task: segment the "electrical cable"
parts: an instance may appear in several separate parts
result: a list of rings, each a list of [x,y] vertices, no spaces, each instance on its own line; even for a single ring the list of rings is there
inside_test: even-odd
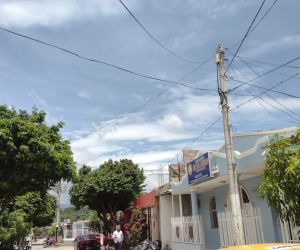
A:
[[[15,32],[7,29],[0,26],[0,29],[4,31],[23,38],[28,39],[33,41],[56,49],[72,55],[77,57],[83,60],[96,63],[102,64],[130,74],[143,78],[144,78],[161,82],[183,86],[187,88],[189,88],[200,91],[210,91],[215,92],[215,90],[195,87],[193,87],[187,84],[175,81],[160,78],[152,76],[148,76],[141,73],[136,72],[113,64],[96,59],[86,57],[79,54],[70,50],[62,48],[62,47],[51,44],[32,37]]]
[[[252,66],[248,65],[250,64],[244,60],[240,57],[238,57],[241,62],[249,68],[252,72],[258,76],[259,76],[259,73],[255,70],[254,70]],[[281,94],[286,95],[290,97],[300,99],[300,97],[286,93],[281,91],[271,90],[271,92],[275,92]],[[247,83],[247,85],[258,88],[263,89],[268,89],[266,88],[258,85]],[[233,78],[231,78],[231,80],[236,81],[241,83],[245,83],[244,82],[237,80]],[[228,48],[227,51],[231,54],[233,54]],[[297,79],[299,78],[295,77],[293,78]],[[276,65],[279,66],[281,65]],[[285,73],[284,75],[286,75]],[[289,76],[288,74],[287,76]]]
[[[251,80],[244,82],[241,84],[229,90],[229,92],[232,92],[241,87],[260,78],[277,70],[295,61],[300,59],[299,55],[298,57],[295,58],[287,62],[272,69],[251,79]],[[295,76],[294,74],[293,79]],[[297,74],[298,76],[298,73]]]
[[[299,118],[298,120],[297,118],[298,122],[300,122],[300,116],[292,110],[287,107],[283,104],[277,100],[269,94],[265,93],[265,95],[266,95],[275,102],[287,111],[294,115],[295,116]]]
[[[185,58],[177,54],[170,49],[159,41],[141,22],[133,13],[125,4],[122,0],[118,0],[121,4],[135,21],[150,38],[162,48],[169,53],[178,59],[187,63],[198,64],[203,62],[196,61],[192,61]]]
[[[234,55],[229,64],[225,72],[226,73],[230,67],[239,51],[241,47],[248,35],[255,21],[263,6],[266,0],[263,0],[263,1],[258,10],[249,27],[246,33],[242,39],[235,53],[234,54]]]
[[[238,105],[233,109],[232,110],[232,111],[239,108],[244,105],[250,102],[254,99],[264,94],[281,85],[292,79],[296,76],[300,74],[300,72],[299,72],[295,74],[294,75],[289,77],[282,81],[281,81],[277,84],[268,89],[267,89],[259,94],[254,96],[254,97],[249,99],[249,100]]]
[[[256,62],[262,64],[274,66],[280,66],[280,64],[279,64],[268,62],[263,61],[247,57],[243,56],[241,56],[237,55],[236,57],[240,59],[243,59],[245,61]],[[300,68],[300,66],[292,65],[287,65],[284,67],[298,69]],[[230,53],[234,54],[229,50],[231,49],[226,48],[226,50],[230,51]]]
[[[292,123],[294,124],[294,122],[279,118],[270,112],[260,101],[255,98],[255,100],[267,113],[273,117],[274,117],[278,120],[279,119],[285,122]],[[259,99],[267,104],[272,107],[283,112],[284,113],[294,120],[298,122],[300,121],[292,116],[288,113],[283,110],[276,107],[271,104],[265,100],[260,96],[258,96]],[[246,76],[242,73],[232,64],[232,69],[242,75],[247,78],[247,76]],[[255,97],[255,95],[248,89],[245,90],[252,96]],[[293,113],[294,112],[288,109],[288,108],[284,106],[289,112]],[[275,99],[273,100],[277,102],[277,100]],[[283,106],[282,104],[278,102],[279,104]],[[265,95],[268,95],[266,92]],[[271,95],[270,97],[272,98]],[[297,114],[296,116],[298,116]]]
[[[281,103],[271,96],[269,95],[270,94],[264,93],[270,97],[268,98],[270,98],[282,107],[288,112],[287,115],[291,116],[290,115],[289,113],[290,113],[295,116],[299,118],[300,118],[300,116]],[[258,72],[252,68],[249,64],[241,59],[240,59],[242,63],[248,67],[252,72],[258,76],[259,76]],[[281,111],[287,113],[283,110],[279,109],[278,108],[271,105],[272,107],[277,109]],[[237,68],[236,70],[233,66],[233,68],[237,71],[242,75],[243,75]],[[300,120],[296,119],[299,123]],[[265,82],[266,83],[269,85],[269,83]],[[293,119],[295,119],[294,117]]]
[[[300,99],[300,96],[298,96],[290,94],[280,91],[278,91],[273,89],[268,91],[272,92],[288,96],[289,97],[295,98],[296,99]],[[248,85],[256,88],[263,89],[267,90],[268,88],[253,84],[247,83],[246,84]],[[230,76],[227,78],[233,81],[241,83],[245,83],[245,82],[234,78]],[[298,79],[295,75],[293,78]],[[234,93],[228,93],[232,95]]]
[[[278,0],[274,0],[274,1],[267,11],[264,14],[259,20],[251,29],[248,35],[249,36],[257,27],[266,17],[270,12]],[[230,47],[230,49],[231,49],[237,46],[241,41],[238,42]]]

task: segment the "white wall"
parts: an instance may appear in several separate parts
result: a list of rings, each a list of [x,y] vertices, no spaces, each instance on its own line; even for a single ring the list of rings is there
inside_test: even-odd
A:
[[[168,245],[170,249],[172,245],[171,225],[172,209],[172,200],[171,195],[163,195],[165,196],[160,196],[160,232],[162,245],[162,249],[167,245]]]

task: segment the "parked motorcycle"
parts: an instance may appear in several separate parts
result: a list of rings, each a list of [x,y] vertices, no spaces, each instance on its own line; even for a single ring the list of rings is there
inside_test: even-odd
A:
[[[58,244],[55,240],[56,239],[47,239],[43,241],[43,248],[47,248],[49,246],[56,246],[57,248]]]
[[[32,249],[31,242],[32,241],[27,241],[26,240],[25,245],[23,249],[26,250],[31,250]]]
[[[146,240],[142,242],[132,250],[160,250],[161,248],[161,242],[159,241],[151,241],[153,242]]]

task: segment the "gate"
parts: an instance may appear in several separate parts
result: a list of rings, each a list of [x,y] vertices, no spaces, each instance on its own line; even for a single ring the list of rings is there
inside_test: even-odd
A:
[[[279,218],[279,223],[281,231],[282,237],[283,242],[287,243],[290,242],[300,242],[300,225],[297,225],[296,221],[288,223],[287,221],[281,221]]]
[[[264,239],[262,227],[260,208],[248,208],[246,209],[242,209],[242,216],[243,226],[245,237],[245,243],[248,244],[260,243],[264,243]],[[231,211],[226,211],[224,212],[219,212],[218,215],[219,231],[221,247],[226,247],[234,245],[233,220]]]

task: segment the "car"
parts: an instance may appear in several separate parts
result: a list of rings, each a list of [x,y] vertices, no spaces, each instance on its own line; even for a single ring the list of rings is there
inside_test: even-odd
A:
[[[218,249],[221,250],[244,250],[242,249],[247,250],[300,250],[300,244],[286,243],[268,243],[264,244],[254,244],[238,246],[229,247]]]
[[[100,242],[97,240],[97,236],[94,234],[84,234],[86,235],[81,235],[76,237],[74,241],[74,250],[99,250],[100,248]]]

